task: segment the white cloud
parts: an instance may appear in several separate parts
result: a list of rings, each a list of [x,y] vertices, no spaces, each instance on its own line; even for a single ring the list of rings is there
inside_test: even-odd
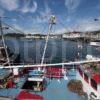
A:
[[[33,2],[33,6],[30,10],[30,12],[35,12],[37,9],[37,3],[35,2]]]
[[[27,13],[29,11],[28,7],[23,7],[20,11],[24,13]]]
[[[16,23],[12,25],[12,26],[18,30],[20,31],[19,32],[21,32],[25,34],[32,33],[30,34],[40,33],[39,30],[39,28],[37,24],[35,27],[26,28],[23,26]],[[12,29],[13,32],[18,32],[18,31],[17,31],[16,31]],[[30,24],[33,25],[33,23]]]
[[[31,2],[29,1],[31,0],[27,1],[23,4],[25,5],[20,9],[21,12],[26,13],[30,12],[33,13],[37,10],[37,2],[33,1],[32,2],[32,7],[30,7]]]
[[[63,28],[55,30],[55,32],[53,33],[57,34],[61,34],[69,32],[73,31],[72,30],[71,28],[67,27],[68,28]]]
[[[78,24],[77,22],[76,24],[73,28],[74,30],[79,31],[83,31],[83,32],[87,31],[91,31],[100,30],[100,23],[94,21],[88,20],[79,20]]]
[[[45,1],[44,4],[45,2],[44,7],[45,7],[43,11],[39,11],[39,15],[37,16],[35,21],[38,23],[41,23],[48,22],[49,19],[52,14],[51,9]]]
[[[11,31],[11,32],[18,32],[19,31],[20,33],[25,33],[26,34],[26,29],[24,27],[20,26],[19,24],[15,23],[11,26],[14,27],[15,29],[12,29],[11,27],[9,31]],[[16,30],[15,30],[16,29]],[[18,31],[17,30],[18,30]]]
[[[18,0],[0,0],[0,5],[2,8],[7,10],[10,11],[16,10],[18,7]]]
[[[64,28],[57,28],[54,33],[57,34],[62,34],[67,32],[78,31],[84,32],[89,31],[93,31],[100,30],[100,23],[99,22],[95,22],[93,19],[93,18],[89,19],[85,19],[79,20],[78,18],[78,21],[74,24],[72,25],[74,26],[67,26]]]
[[[3,9],[0,9],[0,16],[2,16],[3,18],[4,13],[5,13]]]
[[[31,0],[24,0],[23,6],[21,5],[22,6],[20,10],[19,6],[20,7],[19,1],[20,3],[20,0],[0,0],[0,6],[4,9],[10,11],[15,11],[13,10],[19,11],[19,10],[24,13],[28,13],[29,12],[34,13],[37,9],[37,2],[33,1],[31,3]],[[31,5],[33,6],[30,6]]]
[[[100,30],[100,23],[98,22],[93,21],[84,19],[85,20],[78,20],[78,22],[75,22],[77,23],[72,26],[68,26],[70,27],[66,26],[65,28],[57,28],[54,33],[57,34],[62,34],[68,32],[77,31],[84,32],[89,31],[93,31]]]
[[[43,17],[45,17],[49,18],[51,14],[52,14],[51,9],[45,1],[44,7],[45,5],[45,10],[42,12],[40,12]]]
[[[65,0],[65,5],[67,8],[69,12],[69,10],[72,11],[76,10],[76,9],[79,5],[80,4],[80,0]]]
[[[36,16],[35,20],[32,22],[35,23],[33,22],[38,23],[43,23],[49,21],[42,16]]]

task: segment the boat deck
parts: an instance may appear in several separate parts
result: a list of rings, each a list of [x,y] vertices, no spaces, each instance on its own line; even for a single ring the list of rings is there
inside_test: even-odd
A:
[[[40,93],[38,93],[38,94],[43,96],[44,100],[77,100],[77,98],[76,94],[74,94],[69,91],[68,92],[67,85],[68,81],[67,81],[63,79],[62,78],[59,82],[57,79],[52,79],[50,83],[46,89],[46,90]]]
[[[61,79],[55,79],[54,77],[53,79],[50,80],[50,79],[47,78],[48,80],[47,80],[50,83],[47,85],[46,89],[43,91],[42,92],[34,92],[32,90],[28,90],[30,93],[37,94],[41,96],[43,96],[43,100],[67,100],[68,99],[68,100],[77,100],[77,95],[71,92],[67,89],[67,83],[70,81],[70,79],[75,79],[75,76],[73,76],[74,75],[76,74],[76,72],[75,73],[73,71],[69,73],[70,75],[73,74],[72,76],[69,76],[69,80],[65,80],[62,77]],[[8,96],[13,98],[15,98],[17,94],[18,95],[20,92],[22,90],[21,87],[24,83],[25,82],[25,78],[21,78],[15,82],[17,82],[17,85],[19,87],[13,88],[13,89],[0,89],[0,96],[6,96],[6,97]],[[74,73],[74,74],[73,73]]]

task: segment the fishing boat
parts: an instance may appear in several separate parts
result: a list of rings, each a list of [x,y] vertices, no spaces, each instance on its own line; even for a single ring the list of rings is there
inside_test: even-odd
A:
[[[100,51],[100,47],[96,47],[96,50]]]
[[[79,64],[77,68],[78,72],[77,75],[77,79],[81,80],[83,87],[84,92],[86,92],[87,93],[90,100],[100,100],[100,62],[94,62],[90,63],[85,63],[80,65]],[[92,56],[90,57],[91,56],[87,56],[87,58],[88,60],[93,59],[99,59],[97,58],[92,58]]]
[[[100,42],[90,42],[90,45],[95,46],[100,46]]]
[[[96,48],[95,49],[95,50],[100,51],[100,43],[98,42],[90,42],[90,45]]]
[[[71,100],[77,100],[77,98],[76,94],[74,94],[68,91],[67,86],[67,85],[69,81],[68,79],[72,79],[75,78],[76,72],[76,70],[68,70],[71,69],[75,69],[75,67],[68,67],[71,65],[78,65],[77,69],[79,73],[78,79],[79,79],[82,81],[83,85],[89,84],[92,88],[93,87],[92,92],[90,88],[89,96],[93,97],[93,93],[96,99],[96,95],[98,100],[100,92],[99,94],[100,84],[97,85],[99,86],[95,86],[95,80],[98,84],[100,80],[98,80],[96,79],[98,78],[100,79],[99,75],[95,76],[91,76],[97,74],[93,74],[95,71],[92,72],[92,69],[91,71],[92,75],[90,76],[94,78],[91,78],[91,86],[87,78],[85,72],[87,72],[85,69],[84,72],[82,72],[82,65],[84,66],[87,64],[94,63],[100,61],[100,59],[93,59],[93,60],[91,59],[84,61],[66,62],[50,64],[44,64],[44,60],[47,47],[50,33],[53,25],[56,23],[55,18],[55,16],[51,16],[49,22],[49,28],[45,43],[42,57],[41,62],[40,64],[34,65],[28,65],[30,64],[24,65],[10,65],[10,64],[7,66],[2,65],[0,66],[3,77],[1,81],[5,80],[6,76],[4,71],[2,71],[4,69],[6,69],[6,74],[10,72],[10,73],[12,77],[8,80],[6,80],[6,82],[5,86],[1,89],[0,90],[0,98],[4,100],[4,99],[7,100],[43,100],[65,100],[69,98]],[[82,46],[78,45],[78,48],[82,49]],[[88,90],[83,89],[85,90],[88,94]],[[82,73],[84,73],[85,75],[84,74],[84,78]],[[69,74],[72,73],[73,73],[73,75]],[[88,83],[84,83],[85,80],[86,82]],[[83,80],[81,79],[84,79],[84,82]],[[3,42],[5,45],[4,41]],[[71,93],[71,98],[70,96]],[[73,77],[70,77],[71,76]]]

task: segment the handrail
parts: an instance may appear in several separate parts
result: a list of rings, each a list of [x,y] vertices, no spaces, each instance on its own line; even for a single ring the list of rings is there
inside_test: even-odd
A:
[[[60,66],[65,65],[75,65],[87,63],[98,62],[100,62],[100,59],[95,59],[97,60],[86,60],[80,61],[70,62],[60,63],[46,64],[40,64],[28,65],[30,64],[24,65],[16,65],[6,66],[2,66],[1,64],[0,69],[4,68],[8,68],[6,69],[11,68],[25,68],[34,67],[38,67],[49,66],[53,67],[51,66],[58,66],[62,65]]]

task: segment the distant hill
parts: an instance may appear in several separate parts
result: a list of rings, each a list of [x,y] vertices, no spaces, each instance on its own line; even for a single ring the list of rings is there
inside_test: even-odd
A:
[[[100,30],[96,31],[94,31],[94,34],[100,34]]]
[[[20,33],[7,33],[3,36],[8,37],[24,37],[24,34]]]

